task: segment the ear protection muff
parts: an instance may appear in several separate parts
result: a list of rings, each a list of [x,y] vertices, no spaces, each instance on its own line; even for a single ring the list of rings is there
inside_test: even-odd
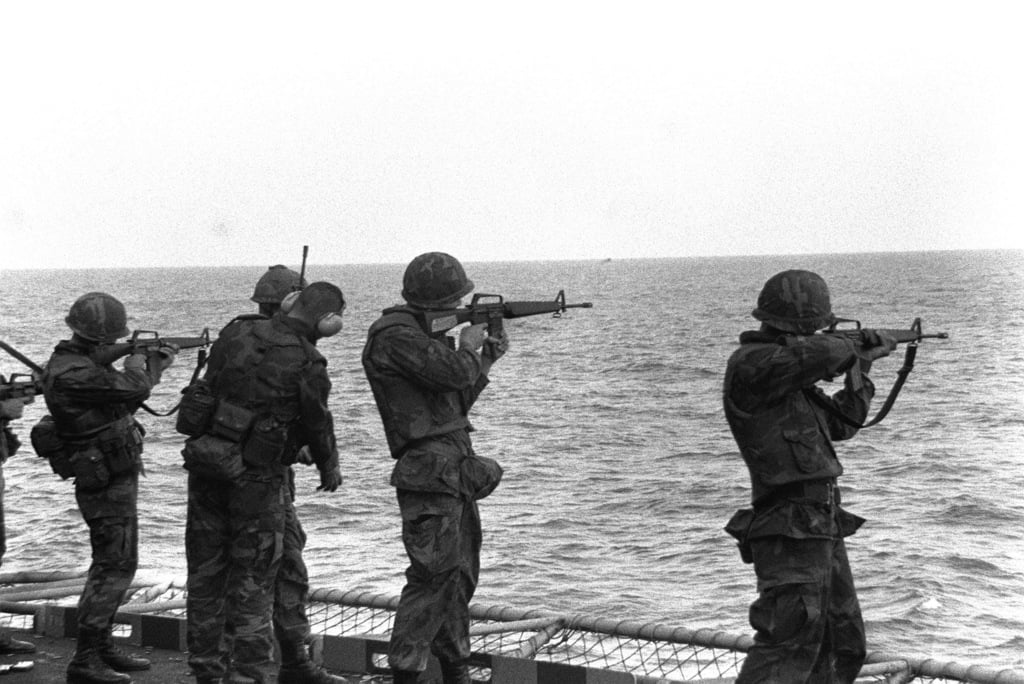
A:
[[[316,328],[319,334],[323,337],[329,337],[334,335],[341,331],[343,327],[342,316],[341,312],[329,312],[319,317]]]
[[[316,326],[318,334],[322,337],[328,337],[337,334],[343,327],[342,316],[342,312],[328,312],[319,316],[317,320]],[[281,310],[286,314],[293,309],[303,290],[292,291],[282,299],[280,306]]]
[[[284,313],[288,313],[291,310],[301,294],[302,290],[295,290],[286,295],[282,300],[280,304],[281,309]]]

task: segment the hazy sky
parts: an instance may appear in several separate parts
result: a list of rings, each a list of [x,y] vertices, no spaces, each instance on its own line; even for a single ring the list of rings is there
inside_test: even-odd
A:
[[[4,2],[0,20],[0,267],[155,265],[296,265],[308,243],[311,263],[405,262],[422,251],[447,250],[466,261],[1023,247],[1024,111],[1020,22],[1012,3],[884,2],[441,2],[84,2],[34,2]]]

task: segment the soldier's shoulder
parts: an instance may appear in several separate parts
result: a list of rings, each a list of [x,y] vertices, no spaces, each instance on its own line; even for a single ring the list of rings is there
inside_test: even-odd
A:
[[[221,330],[218,336],[233,335],[239,334],[250,329],[252,325],[260,321],[264,321],[269,320],[260,314],[243,314],[231,319]]]
[[[62,373],[78,369],[95,367],[96,363],[85,351],[67,342],[58,344],[46,365],[46,372],[51,375]]]

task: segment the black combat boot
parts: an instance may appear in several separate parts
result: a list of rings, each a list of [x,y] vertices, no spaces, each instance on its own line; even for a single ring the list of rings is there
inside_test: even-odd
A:
[[[236,672],[232,672],[223,680],[223,684],[257,684],[257,680],[255,678]]]
[[[456,662],[448,662],[440,660],[443,684],[472,684],[469,674],[468,664],[464,661]]]
[[[151,666],[150,660],[131,656],[123,652],[119,647],[115,645],[109,632],[100,635],[98,650],[101,660],[116,671],[124,672],[148,670]]]
[[[320,666],[310,660],[309,653],[305,644],[301,642],[297,644],[286,641],[280,641],[281,665],[278,678],[278,684],[346,684],[346,679],[332,675]]]
[[[131,677],[116,671],[107,666],[100,657],[98,650],[101,636],[98,631],[80,627],[78,635],[75,654],[68,666],[66,680],[67,684],[131,684]]]
[[[282,665],[279,673],[278,684],[347,684],[348,680],[331,674],[318,665],[308,660],[302,663],[287,666]]]

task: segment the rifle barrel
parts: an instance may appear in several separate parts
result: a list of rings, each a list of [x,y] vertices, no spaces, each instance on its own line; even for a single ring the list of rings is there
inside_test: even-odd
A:
[[[44,369],[27,357],[0,339],[0,347],[9,353],[13,357],[18,360],[37,373],[42,374]]]
[[[556,313],[563,310],[563,305],[556,301],[514,301],[504,303],[503,317],[508,318],[512,318],[549,313]]]
[[[505,302],[503,314],[505,318],[511,318],[548,313],[559,313],[569,308],[592,308],[592,303],[567,304],[558,300],[552,301],[519,301]]]
[[[837,334],[845,336],[855,340],[860,339],[863,330],[870,330],[893,337],[900,344],[915,342],[924,339],[948,339],[948,333],[944,332],[932,333],[922,333],[918,328],[903,328],[899,329],[883,328],[866,328],[862,329],[833,331],[825,334]]]
[[[208,335],[204,335],[199,337],[174,337],[160,338],[159,342],[164,345],[172,344],[180,348],[189,348],[202,347],[210,344]]]
[[[137,350],[155,349],[167,345],[174,345],[180,348],[189,348],[204,347],[210,344],[208,328],[204,328],[200,336],[190,337],[152,337],[140,338],[127,342],[105,345],[97,349],[93,356],[97,363],[104,364],[112,363],[121,357],[133,353]]]

